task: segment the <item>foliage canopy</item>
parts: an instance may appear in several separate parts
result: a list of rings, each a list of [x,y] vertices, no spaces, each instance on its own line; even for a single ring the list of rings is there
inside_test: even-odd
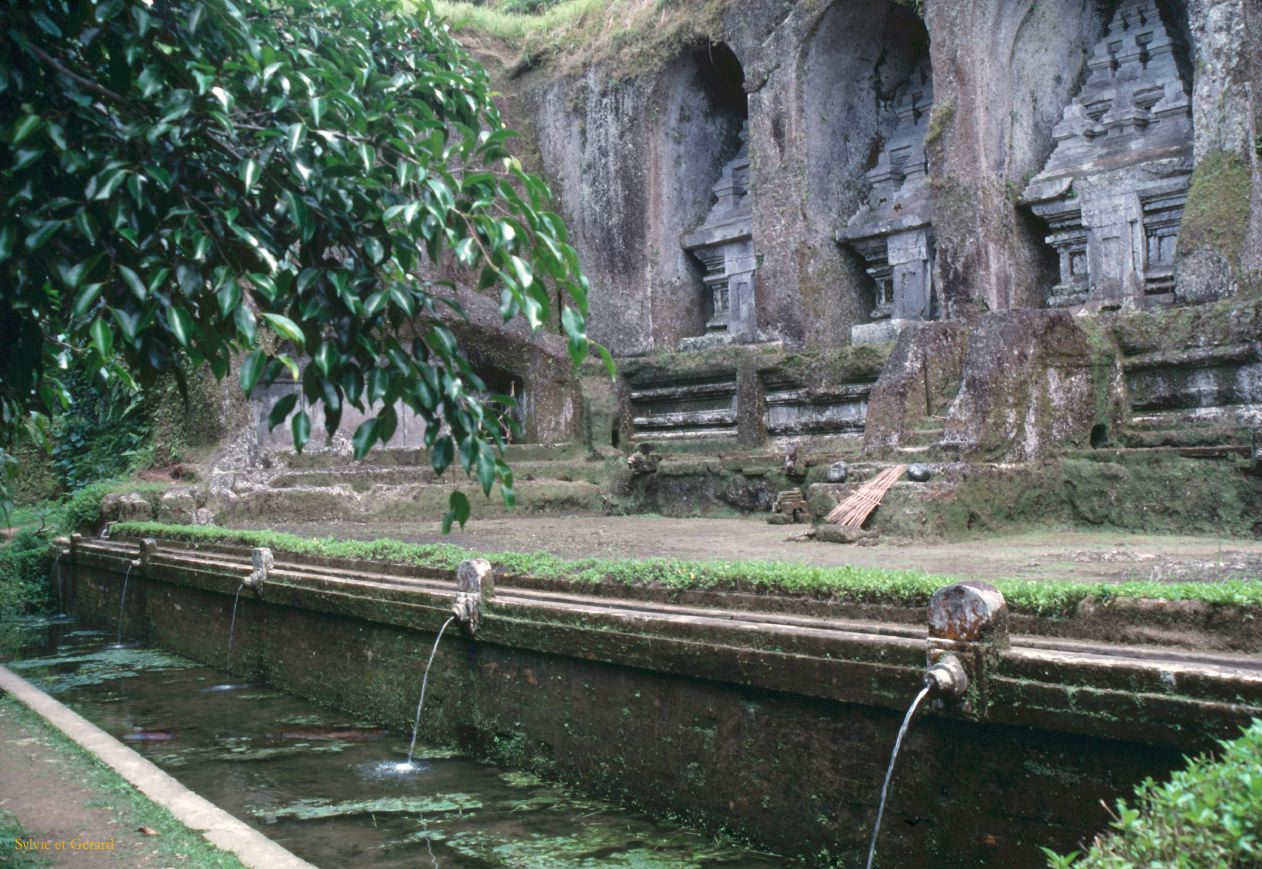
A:
[[[76,369],[142,389],[191,363],[225,378],[237,353],[241,386],[248,391],[291,378],[302,386],[276,400],[268,424],[288,424],[298,450],[311,439],[312,408],[321,407],[328,432],[336,431],[346,406],[372,415],[352,435],[358,456],[394,435],[402,405],[423,417],[436,470],[457,463],[489,492],[497,479],[511,501],[512,474],[500,458],[501,432],[483,402],[485,386],[472,371],[444,320],[463,314],[444,275],[466,275],[484,291],[498,288],[500,314],[543,328],[556,302],[574,361],[586,357],[586,283],[560,217],[547,209],[551,191],[512,158],[486,73],[452,37],[425,0],[408,12],[386,0],[0,0],[0,139],[0,315],[0,460],[7,460],[16,432],[68,403],[64,372]],[[468,502],[457,493],[447,520],[467,518]]]

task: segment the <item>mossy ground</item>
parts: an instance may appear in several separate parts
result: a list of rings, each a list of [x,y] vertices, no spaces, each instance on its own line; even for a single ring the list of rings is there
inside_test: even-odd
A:
[[[503,2],[480,3],[436,0],[437,13],[451,22],[452,29],[463,38],[497,40],[520,54],[519,67],[548,63],[570,73],[599,60],[610,60],[615,76],[627,78],[656,72],[675,60],[686,46],[721,41],[723,12],[739,3],[734,0],[698,0],[686,3],[665,3],[660,0],[563,0],[536,14],[507,11],[510,5]]]
[[[170,526],[153,523],[119,523],[115,536],[151,536],[184,541],[270,547],[280,553],[361,559],[448,570],[471,557],[485,557],[506,573],[567,582],[578,588],[606,584],[680,590],[746,591],[762,594],[799,595],[845,602],[887,604],[924,607],[933,591],[957,579],[923,572],[846,565],[830,567],[767,561],[695,561],[661,558],[635,559],[597,558],[567,559],[541,552],[475,552],[448,544],[412,544],[394,540],[355,541],[198,526]],[[1014,611],[1040,615],[1070,614],[1086,598],[1105,599],[1128,597],[1199,601],[1262,610],[1262,583],[1246,578],[1213,583],[1130,581],[1116,583],[1048,582],[1033,580],[994,580]]]

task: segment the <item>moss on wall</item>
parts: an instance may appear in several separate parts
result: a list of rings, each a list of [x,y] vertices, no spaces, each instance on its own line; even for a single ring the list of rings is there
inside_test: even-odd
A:
[[[1193,172],[1179,235],[1180,254],[1208,248],[1218,252],[1236,269],[1244,244],[1250,208],[1251,175],[1248,168],[1240,156],[1234,152],[1213,150],[1200,160]]]

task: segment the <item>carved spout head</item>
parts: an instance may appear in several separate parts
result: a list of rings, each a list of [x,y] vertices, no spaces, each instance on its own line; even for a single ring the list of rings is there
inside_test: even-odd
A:
[[[924,681],[932,696],[944,698],[961,698],[968,689],[969,680],[967,673],[958,658],[954,655],[949,654],[943,656],[926,671]]]
[[[450,611],[458,623],[470,634],[476,634],[479,623],[480,609],[480,599],[476,594],[461,592],[456,595]]]

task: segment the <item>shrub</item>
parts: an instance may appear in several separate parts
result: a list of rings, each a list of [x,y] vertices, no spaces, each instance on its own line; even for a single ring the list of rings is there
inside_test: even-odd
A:
[[[47,608],[51,601],[51,588],[48,579],[51,566],[52,551],[49,543],[29,533],[18,533],[9,544],[0,549],[0,614],[21,614]]]
[[[67,531],[93,531],[99,525],[101,518],[100,509],[101,501],[111,490],[111,484],[107,482],[97,482],[86,485],[68,499],[63,516],[63,528]]]
[[[1113,832],[1098,837],[1086,856],[1047,854],[1052,869],[1127,869],[1212,867],[1226,869],[1262,866],[1262,844],[1258,839],[1262,810],[1262,721],[1255,720],[1237,741],[1221,741],[1222,751],[1218,760],[1204,755],[1190,761],[1185,769],[1176,773],[1163,785],[1148,779],[1137,787],[1133,806],[1119,799]]]

